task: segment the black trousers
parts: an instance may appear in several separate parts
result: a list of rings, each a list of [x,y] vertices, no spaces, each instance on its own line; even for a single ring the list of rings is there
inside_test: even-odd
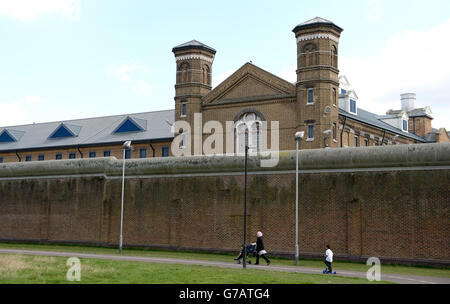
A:
[[[270,263],[270,260],[264,255],[266,254],[261,255],[261,257],[268,263]],[[260,256],[258,253],[256,256],[256,264],[259,264],[259,260]]]
[[[325,260],[324,262],[326,265],[330,273],[332,272],[332,263]]]

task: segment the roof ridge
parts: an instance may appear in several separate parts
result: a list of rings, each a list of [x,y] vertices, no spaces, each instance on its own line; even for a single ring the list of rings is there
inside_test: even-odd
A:
[[[6,129],[16,127],[21,127],[35,125],[51,124],[54,123],[66,124],[69,122],[71,122],[83,120],[87,120],[105,118],[110,118],[122,116],[128,116],[135,115],[152,113],[165,112],[174,111],[174,109],[170,109],[166,110],[150,111],[144,112],[140,112],[125,114],[118,114],[102,116],[83,118],[64,120],[51,121],[45,122],[33,123],[17,125],[5,126],[0,126],[1,129]]]

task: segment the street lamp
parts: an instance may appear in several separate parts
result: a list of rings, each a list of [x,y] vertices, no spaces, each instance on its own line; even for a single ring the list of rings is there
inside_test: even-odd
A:
[[[247,224],[247,181],[248,159],[248,152],[249,148],[248,143],[248,130],[246,130],[245,135],[245,168],[244,189],[244,251],[243,262],[243,266],[244,270],[246,268],[247,252],[247,242],[246,238]]]
[[[298,265],[299,261],[299,254],[298,235],[298,185],[298,179],[299,171],[298,173],[299,163],[299,142],[303,140],[305,133],[304,131],[300,131],[302,132],[298,132],[295,134],[296,146],[296,236],[295,253],[296,265]]]
[[[120,236],[119,251],[120,255],[122,253],[123,235],[123,220],[124,200],[124,192],[125,172],[125,168],[126,150],[134,150],[133,146],[131,145],[131,141],[126,141],[123,145],[123,165],[122,184],[121,204],[121,212],[120,231]]]
[[[246,237],[247,227],[247,187],[248,157],[248,153],[250,148],[254,149],[256,147],[254,146],[249,146],[249,142],[248,137],[249,136],[248,129],[246,129],[245,134],[245,168],[244,189],[244,249],[243,266],[244,270],[246,268],[247,248],[247,241]]]

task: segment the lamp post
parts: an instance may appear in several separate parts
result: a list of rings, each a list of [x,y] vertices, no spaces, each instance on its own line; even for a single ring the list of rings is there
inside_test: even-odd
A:
[[[246,238],[247,224],[247,180],[248,160],[248,152],[249,148],[248,143],[248,131],[246,131],[245,134],[245,166],[244,187],[244,251],[243,262],[243,266],[244,270],[246,268],[247,254],[247,242]]]
[[[121,203],[121,211],[120,230],[120,236],[119,251],[120,255],[122,253],[123,237],[123,220],[124,200],[124,193],[125,173],[125,168],[126,150],[133,150],[133,148],[131,145],[131,141],[126,141],[123,145],[123,165],[122,184]]]
[[[298,265],[299,261],[299,254],[298,235],[298,219],[299,215],[298,206],[298,190],[299,184],[298,180],[299,170],[299,143],[304,137],[305,133],[303,130],[302,132],[298,132],[295,134],[296,146],[296,236],[295,251],[295,255],[296,265]]]

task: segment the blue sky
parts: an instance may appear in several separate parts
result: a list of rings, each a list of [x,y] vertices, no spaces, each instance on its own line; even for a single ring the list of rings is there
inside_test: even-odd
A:
[[[450,62],[448,58],[450,23],[450,0],[412,1],[401,0],[309,1],[210,1],[88,0],[0,0],[0,33],[1,37],[0,60],[0,127],[21,124],[170,109],[174,107],[175,62],[171,48],[194,38],[218,50],[213,67],[213,84],[217,84],[250,59],[256,65],[290,81],[295,81],[296,50],[293,29],[297,24],[318,16],[328,19],[344,28],[340,45],[340,69],[348,78],[360,98],[359,107],[383,115],[387,110],[400,108],[400,93],[414,92],[418,94],[417,106],[431,106],[435,119],[432,126],[450,128]]]

